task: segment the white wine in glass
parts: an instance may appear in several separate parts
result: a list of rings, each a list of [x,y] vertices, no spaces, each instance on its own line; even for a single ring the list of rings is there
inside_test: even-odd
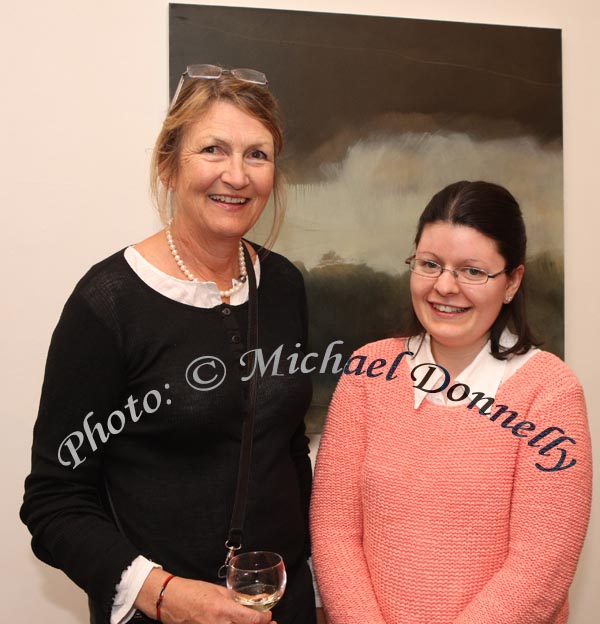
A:
[[[237,555],[230,560],[227,571],[227,587],[230,595],[234,601],[257,611],[267,611],[274,607],[284,594],[287,580],[286,571],[282,557],[276,553],[264,551],[256,551]]]

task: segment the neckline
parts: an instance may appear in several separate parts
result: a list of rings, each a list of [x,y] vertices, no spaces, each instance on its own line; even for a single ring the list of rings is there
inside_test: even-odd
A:
[[[247,283],[239,292],[233,294],[229,303],[224,303],[221,299],[218,287],[214,282],[192,282],[169,274],[160,269],[153,264],[132,245],[124,249],[122,254],[127,265],[133,273],[144,285],[155,293],[168,300],[191,308],[209,310],[220,309],[224,306],[239,307],[248,301],[249,292]],[[261,264],[257,253],[253,265],[258,285],[260,282]]]
[[[129,246],[116,253],[120,262],[124,265],[126,270],[142,288],[157,298],[171,306],[196,311],[200,313],[213,313],[224,308],[229,308],[242,309],[248,305],[248,299],[239,304],[225,303],[221,302],[215,306],[209,307],[196,306],[170,297],[150,285],[134,270],[125,257],[125,253]],[[148,262],[136,249],[135,251],[140,257],[154,269],[175,282],[183,282],[185,288],[188,283],[194,288],[204,283],[194,283],[184,280],[180,280],[161,271]],[[255,265],[259,258],[257,245],[249,241],[245,241],[249,243],[256,252]],[[257,288],[259,287],[257,275]]]
[[[541,357],[554,356],[548,352],[535,348],[533,353],[523,365],[518,368],[508,379],[499,385],[494,397],[494,401],[493,405],[502,404],[507,404],[504,400],[505,395],[512,393],[514,384],[520,385],[519,376],[531,366],[532,361],[537,360]],[[440,405],[424,400],[420,405],[418,409],[422,409],[424,405],[436,409],[443,409],[460,410],[468,409],[465,404],[460,404]],[[404,364],[407,376],[409,377],[412,369],[408,361],[413,358],[405,358],[401,364]],[[404,339],[404,349],[409,350],[408,343],[410,336]],[[470,394],[480,390],[474,387],[469,386]],[[411,399],[414,403],[414,389],[411,383]],[[453,383],[461,383],[455,381]],[[447,388],[443,391],[447,392]]]

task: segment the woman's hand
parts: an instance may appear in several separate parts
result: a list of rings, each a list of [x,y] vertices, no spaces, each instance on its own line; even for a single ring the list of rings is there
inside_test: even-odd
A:
[[[169,583],[166,589],[161,606],[161,621],[166,624],[276,624],[271,617],[271,612],[257,612],[236,603],[229,597],[225,588],[215,584],[178,577],[174,577]],[[156,603],[162,587],[168,575],[165,571],[155,568],[150,572],[135,601],[135,606],[151,618],[156,618]]]
[[[325,612],[323,608],[317,608],[316,610],[316,614],[317,624],[327,624],[327,620],[325,614]]]

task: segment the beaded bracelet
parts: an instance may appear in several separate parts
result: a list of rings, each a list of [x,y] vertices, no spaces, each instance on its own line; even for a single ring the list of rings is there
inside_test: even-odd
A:
[[[156,604],[156,613],[157,615],[156,620],[161,623],[161,607],[164,597],[167,586],[172,579],[176,577],[171,573],[165,580],[160,591]]]

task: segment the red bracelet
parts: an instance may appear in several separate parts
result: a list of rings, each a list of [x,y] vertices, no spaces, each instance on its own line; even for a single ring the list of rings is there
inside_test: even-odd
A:
[[[157,613],[156,620],[161,623],[161,607],[164,597],[167,586],[172,579],[176,577],[171,573],[166,579],[163,584],[156,603],[156,615]]]

